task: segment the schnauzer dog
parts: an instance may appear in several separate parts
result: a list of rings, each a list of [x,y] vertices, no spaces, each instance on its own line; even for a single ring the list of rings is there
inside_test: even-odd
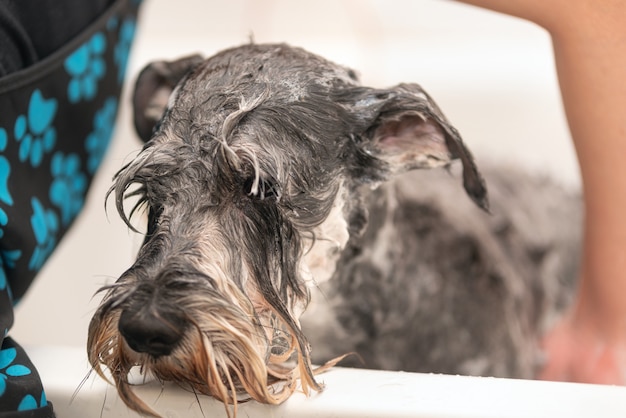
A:
[[[248,399],[276,405],[289,397],[299,381],[304,392],[321,389],[313,374],[311,346],[322,363],[355,350],[369,366],[410,370],[483,372],[504,375],[527,375],[535,365],[536,335],[549,305],[555,306],[568,263],[553,255],[557,225],[535,233],[525,209],[534,201],[533,192],[558,199],[551,189],[525,183],[527,204],[515,209],[515,216],[488,215],[459,201],[460,188],[442,176],[420,178],[409,170],[449,166],[457,158],[462,164],[462,183],[471,200],[480,208],[488,208],[486,185],[462,139],[426,92],[417,84],[403,84],[385,90],[361,86],[355,73],[303,50],[285,45],[248,45],[227,50],[205,60],[198,56],[149,64],[139,76],[133,99],[136,131],[146,144],[136,158],[119,171],[110,190],[120,214],[131,229],[133,213],[144,208],[148,219],[145,239],[134,264],[110,286],[89,327],[88,351],[91,364],[102,377],[110,376],[128,407],[149,414],[157,414],[132,391],[127,375],[135,365],[159,380],[171,381],[229,404]],[[514,179],[499,186],[497,209],[509,210],[518,201]],[[323,293],[303,327],[300,319],[314,291]],[[136,199],[130,211],[123,204],[128,197]]]

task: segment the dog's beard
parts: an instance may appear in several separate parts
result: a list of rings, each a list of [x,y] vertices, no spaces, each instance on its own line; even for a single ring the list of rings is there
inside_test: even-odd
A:
[[[248,301],[245,311],[229,303],[207,306],[198,299],[185,302],[188,327],[182,340],[170,355],[158,357],[136,352],[130,349],[118,331],[119,310],[106,311],[106,303],[95,316],[90,327],[88,344],[89,360],[95,371],[102,377],[114,383],[122,400],[132,409],[145,414],[159,416],[134,393],[129,377],[130,370],[139,365],[143,376],[152,376],[158,380],[174,382],[191,391],[212,396],[221,401],[235,406],[235,415],[237,402],[253,399],[262,403],[279,404],[288,398],[295,390],[298,379],[304,392],[320,389],[311,372],[309,353],[298,344],[294,331],[267,305],[262,309],[254,309]]]

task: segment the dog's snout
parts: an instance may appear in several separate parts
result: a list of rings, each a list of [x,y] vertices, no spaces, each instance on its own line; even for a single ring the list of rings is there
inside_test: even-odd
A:
[[[174,350],[180,341],[184,333],[185,323],[184,319],[178,314],[174,312],[162,311],[151,303],[138,310],[127,309],[123,311],[120,317],[118,325],[119,331],[126,341],[130,348],[137,352],[149,354],[155,357],[167,356]]]

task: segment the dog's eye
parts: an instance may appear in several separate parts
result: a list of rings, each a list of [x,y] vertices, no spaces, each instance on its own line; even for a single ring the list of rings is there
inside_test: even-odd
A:
[[[275,182],[262,178],[248,177],[244,182],[244,186],[243,186],[245,194],[251,198],[257,200],[270,200],[279,201],[281,194],[278,186]]]

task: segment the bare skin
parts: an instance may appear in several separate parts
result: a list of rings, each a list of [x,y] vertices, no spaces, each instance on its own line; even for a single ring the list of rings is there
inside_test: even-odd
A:
[[[626,384],[626,164],[624,160],[626,153],[626,0],[549,0],[460,0],[467,3],[529,20],[545,28],[551,35],[562,98],[580,166],[583,185],[585,209],[584,239],[579,294],[570,311],[543,339],[548,362],[538,377],[542,379],[609,384]]]

